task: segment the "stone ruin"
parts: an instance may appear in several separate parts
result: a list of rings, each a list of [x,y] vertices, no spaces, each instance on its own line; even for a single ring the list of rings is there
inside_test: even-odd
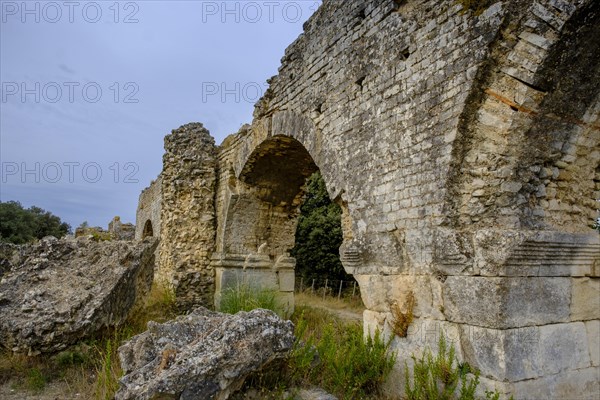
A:
[[[108,229],[106,231],[101,227],[95,227],[81,226],[76,228],[74,235],[77,239],[79,237],[92,236],[102,237],[108,240],[125,240],[127,241],[134,240],[136,228],[134,224],[121,222],[120,217],[119,216],[115,216],[108,225]]]
[[[457,0],[326,0],[305,25],[303,34],[286,50],[278,75],[269,80],[270,87],[255,107],[254,120],[218,146],[201,123],[187,124],[166,136],[162,174],[140,195],[135,238],[159,237],[159,266],[154,277],[172,286],[181,304],[218,305],[221,290],[245,278],[280,290],[282,298],[293,308],[294,260],[290,256],[305,179],[319,168],[331,198],[342,207],[343,243],[339,251],[344,268],[358,280],[366,310],[364,314],[365,332],[379,329],[392,336],[393,306],[406,307],[407,296],[415,295],[414,320],[406,336],[392,340],[400,362],[388,386],[390,393],[402,393],[404,362],[427,346],[434,348],[442,333],[455,344],[458,357],[481,371],[482,386],[522,398],[592,398],[600,391],[600,235],[590,227],[597,215],[600,184],[600,2],[593,0],[526,0],[469,2]]]

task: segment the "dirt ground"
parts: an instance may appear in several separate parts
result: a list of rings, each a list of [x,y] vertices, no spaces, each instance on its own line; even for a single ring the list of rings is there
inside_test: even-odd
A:
[[[89,400],[78,394],[70,394],[70,390],[66,383],[62,382],[54,382],[47,384],[43,391],[40,393],[33,393],[23,389],[13,389],[14,382],[8,382],[0,386],[0,400]]]

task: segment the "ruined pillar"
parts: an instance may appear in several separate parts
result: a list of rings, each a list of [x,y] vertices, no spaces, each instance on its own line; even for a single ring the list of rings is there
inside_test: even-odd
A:
[[[210,257],[213,251],[215,240],[215,217],[214,194],[216,183],[216,150],[214,140],[201,123],[191,123],[172,131],[165,139],[165,153],[163,157],[162,186],[160,267],[157,276],[158,280],[164,282],[174,290],[178,305],[182,308],[198,305],[211,306],[213,302],[214,288],[214,274],[210,264]]]

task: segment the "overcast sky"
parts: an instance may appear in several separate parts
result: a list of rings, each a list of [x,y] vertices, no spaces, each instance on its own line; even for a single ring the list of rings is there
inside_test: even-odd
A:
[[[302,31],[302,25],[319,6],[321,1],[104,1],[1,1],[0,50],[0,78],[1,82],[0,119],[1,201],[18,200],[25,206],[36,205],[54,213],[75,227],[84,221],[104,227],[117,214],[126,222],[134,222],[139,193],[161,171],[164,136],[181,125],[190,122],[202,122],[219,143],[243,124],[251,122],[254,104],[267,87],[266,80],[276,74],[285,49]]]

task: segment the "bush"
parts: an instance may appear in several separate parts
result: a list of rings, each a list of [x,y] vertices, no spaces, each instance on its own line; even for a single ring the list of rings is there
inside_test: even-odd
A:
[[[377,393],[380,385],[386,378],[392,369],[396,359],[395,354],[388,354],[391,341],[385,342],[377,331],[374,337],[369,336],[364,339],[362,327],[357,324],[345,324],[329,322],[323,326],[321,331],[312,326],[312,333],[308,322],[302,314],[296,323],[296,333],[297,340],[289,360],[289,368],[292,382],[299,384],[308,384],[321,387],[343,399],[362,399]]]
[[[407,400],[451,400],[455,399],[464,400],[475,400],[475,392],[479,382],[479,371],[473,371],[468,363],[458,363],[455,357],[455,349],[452,344],[448,349],[444,335],[441,335],[438,345],[438,352],[435,357],[428,348],[419,360],[413,354],[412,358],[414,362],[412,384],[410,380],[408,366],[405,367],[405,393]],[[498,400],[499,392],[486,392],[486,399]]]

